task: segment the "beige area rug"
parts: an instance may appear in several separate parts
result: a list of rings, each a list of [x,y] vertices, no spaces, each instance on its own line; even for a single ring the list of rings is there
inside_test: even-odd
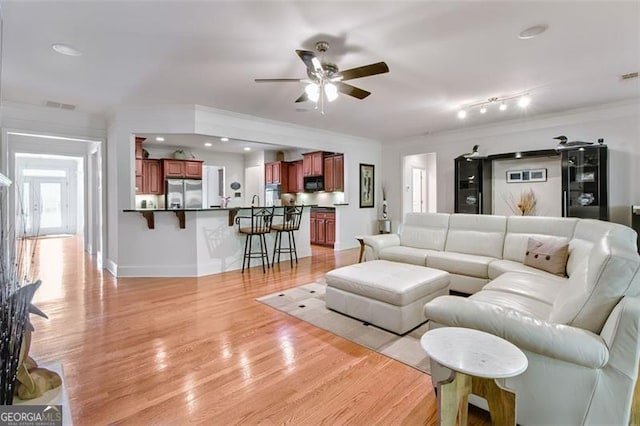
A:
[[[261,297],[256,300],[273,308],[286,313],[332,333],[378,352],[429,374],[429,359],[420,345],[420,338],[428,329],[428,324],[424,324],[402,336],[390,332],[361,321],[326,308],[324,299],[326,286],[323,281],[304,285]]]

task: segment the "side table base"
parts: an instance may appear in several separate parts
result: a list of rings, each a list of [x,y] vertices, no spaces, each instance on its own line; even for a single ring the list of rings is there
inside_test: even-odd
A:
[[[469,394],[477,395],[487,400],[493,426],[516,426],[516,394],[513,392],[498,385],[494,379],[480,378],[453,371],[451,376],[446,380],[438,384],[439,424],[443,426],[467,425],[468,411],[468,400]]]

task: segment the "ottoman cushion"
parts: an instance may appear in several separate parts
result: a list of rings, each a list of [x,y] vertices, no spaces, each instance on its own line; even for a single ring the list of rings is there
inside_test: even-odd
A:
[[[404,306],[418,299],[449,287],[449,276],[447,272],[419,266],[382,260],[376,260],[352,265],[332,270],[326,274],[326,281],[327,285],[341,290],[398,306]]]

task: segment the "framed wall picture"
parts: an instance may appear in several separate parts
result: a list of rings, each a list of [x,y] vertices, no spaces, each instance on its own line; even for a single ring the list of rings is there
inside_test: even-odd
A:
[[[547,182],[547,168],[542,168],[540,169],[518,170],[510,170],[506,172],[506,180],[508,183],[527,182]]]
[[[374,176],[374,165],[366,164],[360,164],[359,177],[360,175],[360,182],[359,186],[360,190],[359,202],[360,208],[374,208],[374,196],[375,192],[374,183],[375,181]]]

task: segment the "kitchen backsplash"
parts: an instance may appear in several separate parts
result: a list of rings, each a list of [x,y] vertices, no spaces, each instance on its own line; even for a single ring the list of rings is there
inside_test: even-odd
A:
[[[345,202],[345,196],[344,192],[316,192],[314,193],[298,193],[296,196],[296,204],[314,205],[325,206],[333,206],[333,204],[339,204]]]

